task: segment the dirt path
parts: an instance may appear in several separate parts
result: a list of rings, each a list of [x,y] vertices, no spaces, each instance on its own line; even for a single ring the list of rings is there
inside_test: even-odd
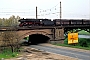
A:
[[[67,56],[59,55],[52,53],[42,51],[28,47],[24,46],[26,47],[23,47],[23,49],[19,55],[18,57],[9,59],[4,59],[7,60],[79,60],[76,58],[72,58]]]

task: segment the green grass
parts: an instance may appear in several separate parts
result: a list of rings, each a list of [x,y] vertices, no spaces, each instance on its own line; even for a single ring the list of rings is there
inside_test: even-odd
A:
[[[20,52],[14,52],[12,53],[11,49],[4,49],[4,50],[0,52],[0,59],[5,58],[3,59],[10,58],[17,57],[19,53]]]
[[[54,45],[67,47],[76,48],[88,50],[90,50],[90,45],[89,47],[85,47],[77,46],[70,45],[62,44],[54,44]]]
[[[73,44],[68,44],[68,40],[67,37],[64,41],[64,44],[55,44],[53,45],[62,46],[69,47],[82,49],[89,50],[90,50],[90,39],[83,38],[79,38],[78,41],[79,41],[78,44],[74,45],[75,44],[71,45]]]
[[[90,33],[86,31],[82,30],[77,33],[79,34],[86,35],[90,35]]]
[[[8,53],[0,53],[0,60],[2,58],[6,58],[4,59],[8,58],[12,58],[17,56],[19,54],[17,52],[11,53],[12,52]]]

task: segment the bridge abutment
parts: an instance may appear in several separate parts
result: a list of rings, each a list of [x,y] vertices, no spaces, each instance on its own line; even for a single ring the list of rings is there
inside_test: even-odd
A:
[[[54,44],[58,43],[62,43],[63,45],[64,41],[64,28],[54,28],[53,31],[53,39],[49,41],[50,43]]]

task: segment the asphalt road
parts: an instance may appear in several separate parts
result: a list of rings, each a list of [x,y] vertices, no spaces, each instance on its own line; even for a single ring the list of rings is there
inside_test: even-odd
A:
[[[45,51],[58,54],[72,57],[74,58],[78,58],[80,60],[90,60],[90,53],[84,52],[74,51],[66,49],[58,48],[48,46],[36,45],[30,45],[30,47],[34,48]]]

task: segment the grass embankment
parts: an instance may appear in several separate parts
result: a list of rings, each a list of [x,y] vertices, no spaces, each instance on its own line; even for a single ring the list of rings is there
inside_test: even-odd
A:
[[[7,59],[17,57],[20,53],[23,48],[21,47],[15,47],[17,48],[13,47],[13,49],[9,46],[10,47],[6,46],[8,47],[4,46],[0,46],[0,60],[1,60],[5,59],[3,60]]]
[[[68,40],[67,37],[64,41],[64,44],[54,44],[54,45],[67,47],[77,48],[81,49],[90,50],[90,39],[80,38],[79,39],[79,43],[74,45],[75,44],[68,44]]]
[[[68,40],[67,37],[64,41],[64,44],[55,44],[53,45],[62,46],[75,48],[78,48],[88,50],[90,50],[90,39],[82,38],[78,38],[78,44],[72,45],[74,44],[68,44]],[[90,35],[90,33],[86,31],[82,30],[78,32],[78,34],[83,35]]]
[[[83,39],[84,38],[80,39],[79,38],[79,43],[74,45],[75,44],[68,44],[68,40],[66,39],[64,40],[64,44],[56,44],[54,45],[61,46],[68,47],[77,48],[81,49],[90,50],[90,38],[89,40],[88,38],[89,41],[86,40],[88,39]],[[82,40],[83,40],[83,41],[82,42]]]
[[[4,50],[4,51],[0,53],[0,59],[2,59],[5,58],[3,59],[10,58],[17,57],[18,56],[18,52],[13,52],[12,54],[11,50],[6,50],[8,49]]]
[[[61,46],[74,48],[78,48],[81,49],[90,50],[90,47],[86,47],[76,46],[63,44],[56,44],[54,45]]]
[[[4,53],[0,54],[0,59],[4,58],[4,59],[8,58],[12,58],[17,56],[19,54],[16,52],[14,53]]]
[[[0,53],[0,59],[5,58],[3,59],[10,58],[17,57],[18,56],[18,52],[15,52],[13,53],[9,51],[10,52]]]
[[[80,35],[90,35],[90,33],[86,31],[82,30],[77,33]]]

